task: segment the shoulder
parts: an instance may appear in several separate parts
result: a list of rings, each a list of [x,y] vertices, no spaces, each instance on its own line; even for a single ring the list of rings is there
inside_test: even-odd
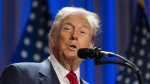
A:
[[[32,63],[28,62],[23,62],[25,63],[18,63],[12,64],[6,67],[6,70],[14,70],[15,73],[16,71],[20,73],[19,74],[23,75],[23,77],[27,77],[25,76],[30,77],[28,76],[33,77],[37,75],[38,75],[39,70],[41,66],[41,63],[34,63],[30,62]],[[4,69],[4,71],[5,71],[5,70]]]
[[[31,70],[38,68],[36,69],[40,68],[41,64],[42,63],[35,63],[25,62],[23,63],[16,63],[8,65],[4,70],[4,71],[7,70],[30,70],[33,69]]]
[[[33,78],[38,76],[38,74],[41,64],[39,63],[14,63],[16,64],[12,64],[6,67],[3,72],[0,78],[0,84],[3,83],[1,84],[6,84],[4,83],[9,84],[23,84],[21,83],[25,81],[23,80],[28,80],[29,78]]]
[[[5,71],[3,72],[8,71],[10,70],[15,72],[16,71],[23,72],[21,73],[25,72],[29,72],[28,73],[32,71],[32,73],[34,69],[34,71],[39,70],[39,69],[41,65],[41,63],[35,63],[25,62],[23,63],[16,63],[8,65],[4,70]]]
[[[8,66],[6,67],[14,67],[20,70],[25,70],[29,71],[34,69],[35,70],[40,68],[41,64],[42,63],[38,63],[28,62],[24,62],[22,63],[15,63]]]

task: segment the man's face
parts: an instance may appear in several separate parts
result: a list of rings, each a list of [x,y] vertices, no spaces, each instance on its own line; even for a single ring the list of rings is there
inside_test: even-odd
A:
[[[60,28],[57,28],[53,36],[52,37],[54,38],[51,38],[53,42],[52,45],[54,48],[53,47],[54,54],[56,58],[59,62],[63,62],[71,60],[76,62],[80,62],[79,63],[83,60],[79,58],[78,57],[77,53],[78,49],[83,48],[91,48],[93,47],[93,43],[91,39],[92,35],[92,29],[89,22],[88,21],[88,20],[78,15],[70,15],[63,19],[59,27]]]

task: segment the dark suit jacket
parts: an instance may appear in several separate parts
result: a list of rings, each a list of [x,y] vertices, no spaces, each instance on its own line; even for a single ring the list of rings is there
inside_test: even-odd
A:
[[[47,58],[47,60],[41,63],[18,63],[10,65],[7,67],[6,67],[1,76],[0,80],[0,84],[60,84],[60,83],[56,74],[49,60]],[[86,82],[82,79],[80,79],[80,83],[83,84],[89,84]]]

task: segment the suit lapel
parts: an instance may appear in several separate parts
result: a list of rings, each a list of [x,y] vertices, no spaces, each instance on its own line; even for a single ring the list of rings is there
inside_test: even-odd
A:
[[[80,79],[80,84],[83,84],[83,82],[81,78]]]
[[[47,60],[41,63],[41,67],[39,72],[40,74],[39,73],[40,79],[39,77],[40,84],[60,84],[60,83],[56,74],[49,60],[47,58]]]
[[[90,84],[81,78],[80,79],[80,84]]]

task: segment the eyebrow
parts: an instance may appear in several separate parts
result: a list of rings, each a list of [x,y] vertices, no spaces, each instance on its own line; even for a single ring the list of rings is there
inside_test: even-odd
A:
[[[64,24],[69,25],[73,26],[73,24],[71,22],[67,21],[68,22],[64,22],[63,25],[66,25]],[[88,29],[89,27],[85,24],[81,24],[82,26]]]
[[[72,25],[73,26],[71,22],[67,21],[68,22],[64,22],[63,25],[67,24],[68,25]]]

